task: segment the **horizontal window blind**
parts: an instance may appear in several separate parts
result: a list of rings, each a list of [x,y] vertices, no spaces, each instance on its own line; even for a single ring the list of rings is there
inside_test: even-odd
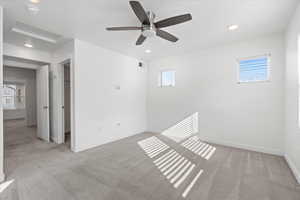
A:
[[[251,58],[239,60],[239,82],[244,82],[261,81],[265,81],[269,79],[269,56],[261,56],[259,57]]]

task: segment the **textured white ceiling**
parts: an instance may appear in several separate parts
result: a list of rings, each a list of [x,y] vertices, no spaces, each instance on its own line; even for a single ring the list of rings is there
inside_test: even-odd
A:
[[[104,27],[113,26],[139,25],[139,22],[130,7],[128,1],[122,0],[44,0],[39,4],[40,12],[36,15],[32,15],[27,11],[26,6],[29,2],[28,0],[0,0],[0,5],[4,6],[5,33],[4,41],[18,45],[22,45],[27,38],[13,33],[10,30],[17,20],[18,21],[62,36],[65,38],[77,38],[132,56],[143,59],[149,59],[173,55],[182,54],[188,51],[192,51],[233,42],[271,33],[284,31],[293,12],[299,2],[298,0],[162,0],[158,1],[150,0],[142,0],[140,1],[146,10],[150,10],[154,12],[157,20],[181,14],[191,13],[193,17],[193,21],[163,29],[179,37],[180,40],[176,43],[171,43],[156,37],[149,39],[141,46],[135,46],[135,42],[140,33],[139,31],[117,32],[107,32]],[[36,49],[53,50],[56,46],[37,40],[33,40]],[[239,24],[240,28],[237,31],[229,32],[226,27],[231,24]],[[146,49],[151,49],[152,53],[148,54],[144,53]]]

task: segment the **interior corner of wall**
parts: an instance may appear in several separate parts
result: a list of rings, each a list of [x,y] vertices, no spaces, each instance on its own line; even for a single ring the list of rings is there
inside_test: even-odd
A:
[[[300,183],[300,172],[298,168],[296,166],[294,162],[290,156],[286,153],[284,156],[285,159],[294,175],[298,183],[299,185]]]
[[[5,175],[2,171],[0,174],[0,183],[4,181],[5,181]]]

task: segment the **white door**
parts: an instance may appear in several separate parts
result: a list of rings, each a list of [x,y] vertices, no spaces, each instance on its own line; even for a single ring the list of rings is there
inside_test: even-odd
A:
[[[37,70],[36,76],[37,86],[37,137],[48,142],[50,141],[49,120],[49,69],[48,65],[44,65],[46,66],[39,67]]]
[[[62,91],[61,96],[61,115],[62,119],[60,119],[61,121],[61,130],[60,128],[61,132],[62,143],[65,143],[65,69],[64,65],[62,65],[61,70],[61,93]]]

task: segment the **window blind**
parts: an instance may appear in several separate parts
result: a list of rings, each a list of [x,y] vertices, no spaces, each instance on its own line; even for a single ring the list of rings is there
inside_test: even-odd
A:
[[[265,81],[269,79],[269,56],[261,56],[259,57],[251,58],[239,60],[239,82],[246,82],[261,81]]]

